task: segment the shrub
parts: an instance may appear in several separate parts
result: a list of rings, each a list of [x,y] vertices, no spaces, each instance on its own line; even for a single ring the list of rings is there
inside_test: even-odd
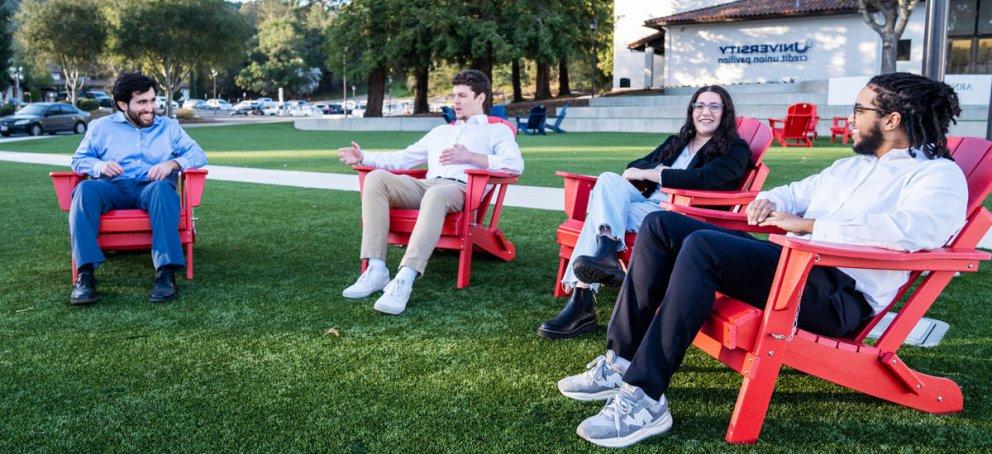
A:
[[[185,108],[181,108],[176,111],[176,119],[190,120],[196,118],[196,114],[194,110]]]
[[[8,104],[4,104],[0,105],[0,116],[4,116],[11,115],[16,111],[16,107],[15,105],[11,103],[6,103]]]
[[[99,108],[100,104],[98,100],[89,98],[81,98],[77,100],[77,107],[87,112],[91,112]]]

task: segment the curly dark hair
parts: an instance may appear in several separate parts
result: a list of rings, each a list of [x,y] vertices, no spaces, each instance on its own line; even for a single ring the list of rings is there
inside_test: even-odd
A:
[[[937,81],[918,75],[902,72],[874,76],[866,85],[876,93],[875,104],[885,114],[896,112],[902,117],[901,125],[909,140],[911,149],[922,149],[928,158],[951,158],[946,146],[947,142],[946,134],[951,123],[957,124],[956,118],[961,112],[958,97],[954,89],[945,83]]]
[[[113,88],[112,93],[115,103],[120,102],[129,103],[135,93],[144,93],[151,89],[157,89],[157,84],[155,80],[139,72],[126,72],[120,74],[116,79]]]
[[[452,85],[465,85],[469,86],[475,95],[486,94],[486,100],[492,100],[491,85],[489,79],[483,72],[470,69],[461,71],[454,76],[452,80]]]
[[[736,115],[734,105],[729,92],[725,89],[717,85],[708,85],[700,88],[693,94],[687,107],[685,123],[666,149],[662,152],[662,159],[666,159],[681,152],[684,147],[697,135],[693,120],[693,105],[704,91],[719,94],[723,107],[720,123],[711,140],[718,146],[709,148],[709,153],[718,154],[726,154],[730,147],[730,143],[738,137],[736,126]]]

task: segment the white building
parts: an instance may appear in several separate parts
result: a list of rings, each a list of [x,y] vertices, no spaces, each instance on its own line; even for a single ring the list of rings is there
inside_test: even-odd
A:
[[[678,0],[651,3],[628,0],[616,0],[615,5],[616,23],[613,89],[662,88],[711,84],[731,85],[735,84],[820,81],[834,77],[865,76],[878,73],[881,65],[881,38],[865,22],[858,10],[856,0]],[[948,25],[949,45],[947,74],[992,74],[992,0],[951,0],[951,12]],[[925,4],[921,2],[914,10],[899,43],[897,70],[920,73],[922,65]]]

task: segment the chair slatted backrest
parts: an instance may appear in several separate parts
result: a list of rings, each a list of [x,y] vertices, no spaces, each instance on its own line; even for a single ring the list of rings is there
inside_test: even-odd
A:
[[[947,147],[954,161],[962,170],[966,178],[968,190],[968,202],[966,210],[966,224],[950,244],[950,247],[974,249],[988,230],[988,226],[978,225],[983,221],[987,224],[991,222],[987,219],[983,219],[979,212],[983,203],[992,191],[992,142],[974,137],[948,137]],[[886,309],[878,313],[861,331],[854,340],[862,342],[886,313],[894,308],[924,273],[917,271],[912,273],[909,278]],[[908,305],[922,295],[929,276],[913,291],[906,303]],[[937,295],[931,295],[935,299]]]
[[[735,122],[738,135],[741,139],[748,143],[751,154],[751,162],[755,167],[747,173],[742,181],[740,189],[745,191],[760,190],[769,172],[768,168],[763,163],[763,156],[769,148],[773,138],[772,130],[764,123],[756,119],[748,117],[738,117]]]
[[[541,127],[544,123],[546,119],[546,110],[544,106],[536,106],[531,109],[528,119],[527,125],[527,129],[531,130],[535,130]]]
[[[813,116],[808,114],[801,114],[793,115],[789,114],[785,119],[783,135],[787,138],[804,138],[812,120],[813,122]]]

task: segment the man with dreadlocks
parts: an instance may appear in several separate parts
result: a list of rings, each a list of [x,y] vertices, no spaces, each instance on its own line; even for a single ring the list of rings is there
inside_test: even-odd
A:
[[[590,362],[587,372],[563,379],[557,384],[564,395],[581,400],[609,399],[601,412],[578,425],[577,434],[596,445],[614,447],[626,446],[670,429],[672,422],[665,393],[686,352],[714,305],[716,291],[760,308],[765,305],[782,249],[778,245],[662,210],[647,216],[640,228],[629,269],[621,289],[607,333],[606,354]],[[839,160],[818,174],[759,194],[746,211],[748,224],[780,227],[791,235],[820,241],[912,251],[941,247],[964,225],[967,196],[966,180],[960,168],[949,159],[945,134],[960,111],[957,95],[949,85],[906,72],[873,77],[858,95],[850,118],[855,156]],[[829,336],[846,336],[857,331],[866,319],[886,308],[910,273],[898,271],[813,267],[801,297],[798,324],[802,329]]]

